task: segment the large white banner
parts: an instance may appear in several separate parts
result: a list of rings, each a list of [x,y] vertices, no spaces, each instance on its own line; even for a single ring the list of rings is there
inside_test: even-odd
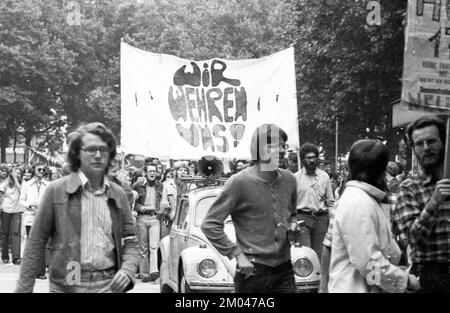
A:
[[[406,41],[405,48],[403,78],[402,103],[407,104],[413,108],[437,111],[450,109],[450,0],[408,0],[408,7],[407,24],[405,36]]]
[[[299,141],[295,78],[294,49],[290,48],[260,59],[236,60],[213,59],[204,61],[185,60],[174,56],[152,53],[135,48],[122,42],[121,47],[121,149],[126,152],[161,158],[186,159],[195,159],[207,155],[214,155],[220,158],[250,158],[250,143],[252,134],[256,127],[264,123],[275,123],[287,132],[289,147],[298,148]]]

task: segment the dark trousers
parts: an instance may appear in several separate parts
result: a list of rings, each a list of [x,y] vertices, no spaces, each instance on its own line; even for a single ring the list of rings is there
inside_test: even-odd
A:
[[[165,236],[169,235],[171,230],[172,224],[172,220],[171,220],[167,218],[161,218],[160,221],[161,232],[160,235],[160,240],[164,238]]]
[[[426,263],[415,264],[420,280],[420,293],[450,293],[450,263],[441,264],[437,263],[428,262]]]
[[[271,267],[256,263],[254,263],[254,275],[250,276],[249,278],[245,279],[243,274],[236,272],[234,279],[235,291],[237,293],[292,293],[296,292],[296,286],[293,269],[291,261],[289,261],[276,267]]]
[[[302,232],[301,237],[301,241],[302,245],[312,248],[317,254],[320,261],[323,245],[323,241],[328,229],[329,219],[328,215],[315,216],[299,212],[297,215],[297,220],[304,220],[304,224],[301,228]]]
[[[2,211],[1,214],[2,223],[0,229],[0,239],[2,251],[2,259],[9,259],[9,242],[11,237],[11,243],[12,261],[20,259],[21,245],[21,229],[22,213],[7,213]]]

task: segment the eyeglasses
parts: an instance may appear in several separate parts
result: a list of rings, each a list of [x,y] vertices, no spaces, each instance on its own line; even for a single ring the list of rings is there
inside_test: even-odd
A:
[[[107,156],[105,155],[109,154],[109,150],[108,146],[89,146],[85,148],[81,148],[81,150],[85,151],[88,155],[92,156],[96,156],[98,150],[102,156]]]
[[[35,170],[42,172],[46,171],[45,170],[45,168],[38,168]]]

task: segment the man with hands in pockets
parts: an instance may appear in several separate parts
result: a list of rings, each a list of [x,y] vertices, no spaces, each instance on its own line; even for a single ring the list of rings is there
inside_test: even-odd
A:
[[[253,134],[251,145],[252,165],[229,179],[206,215],[201,228],[208,239],[220,253],[231,259],[235,257],[237,262],[237,270],[234,278],[235,292],[240,293],[295,292],[296,287],[290,255],[290,244],[287,236],[289,231],[295,231],[297,226],[296,209],[296,199],[297,195],[295,178],[290,171],[278,168],[283,162],[287,138],[286,133],[276,125],[270,124],[263,124],[257,128]],[[236,243],[232,242],[224,232],[224,220],[231,215],[236,235]]]

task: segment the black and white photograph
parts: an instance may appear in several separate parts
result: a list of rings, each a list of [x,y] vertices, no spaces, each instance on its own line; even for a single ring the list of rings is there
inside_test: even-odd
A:
[[[173,294],[158,301],[170,311],[276,310],[316,293],[394,293],[427,294],[450,293],[450,1],[432,0],[0,0],[0,293],[114,293]],[[280,294],[290,294],[287,303]]]

